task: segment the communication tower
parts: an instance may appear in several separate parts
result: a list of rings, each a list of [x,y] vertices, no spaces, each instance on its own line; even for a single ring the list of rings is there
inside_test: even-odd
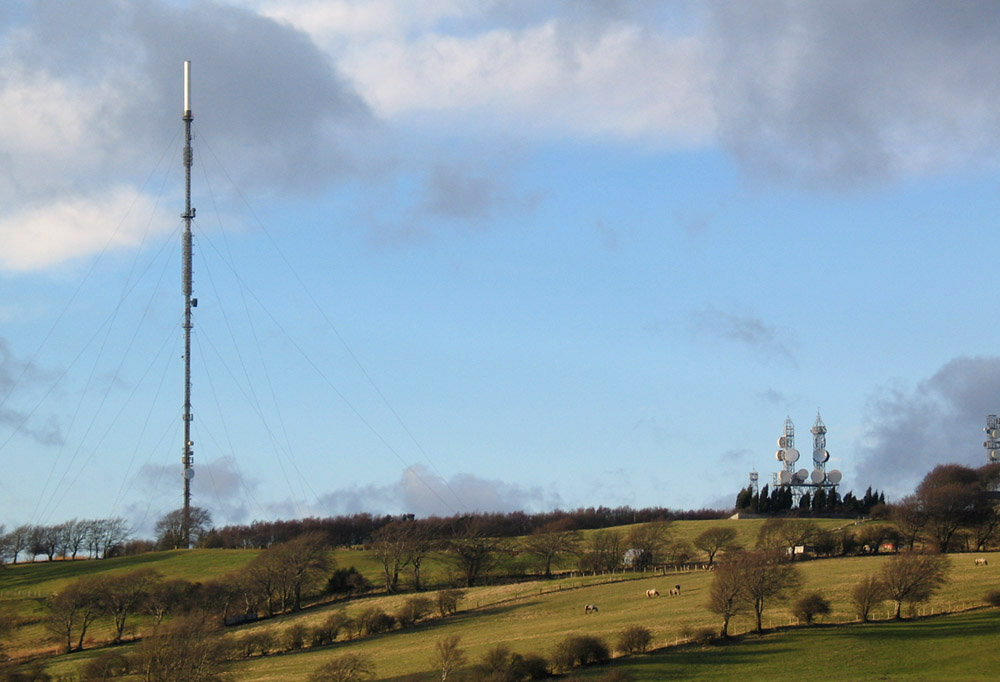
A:
[[[183,152],[183,163],[185,170],[185,211],[180,215],[184,221],[182,264],[182,286],[185,299],[184,330],[184,409],[183,413],[184,439],[182,459],[183,493],[183,543],[186,548],[190,546],[190,520],[191,496],[190,483],[194,476],[193,459],[193,442],[191,438],[191,424],[193,417],[191,410],[191,351],[192,309],[197,306],[197,299],[192,297],[192,240],[191,223],[195,215],[195,210],[191,205],[191,171],[193,160],[191,125],[193,117],[190,107],[190,61],[184,61],[184,109],[183,118],[185,130],[185,144]]]
[[[794,438],[794,425],[790,417],[785,419],[784,434],[778,438],[778,450],[775,458],[783,464],[783,469],[772,475],[772,485],[789,487],[792,491],[794,503],[798,504],[805,494],[821,489],[834,492],[843,478],[839,470],[826,471],[826,464],[831,456],[826,448],[826,436],[827,430],[818,412],[816,420],[810,431],[813,435],[813,461],[814,467],[811,473],[805,468],[795,469],[801,455],[795,447]]]
[[[984,430],[987,435],[987,439],[984,443],[984,446],[987,450],[987,463],[991,464],[1000,462],[1000,419],[995,415],[992,414],[987,416],[987,425]]]

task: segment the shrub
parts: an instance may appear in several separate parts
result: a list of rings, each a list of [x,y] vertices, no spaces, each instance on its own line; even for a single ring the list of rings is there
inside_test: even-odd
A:
[[[1000,591],[994,590],[987,593],[984,599],[986,603],[992,606],[1000,606]]]
[[[456,589],[443,590],[437,593],[437,604],[439,612],[442,617],[455,613],[458,607],[458,603],[463,599],[465,595],[464,591]]]
[[[718,636],[716,630],[710,627],[703,627],[696,629],[686,625],[681,631],[681,637],[690,642],[702,646],[706,646],[715,642]]]
[[[397,613],[396,618],[402,626],[407,626],[413,624],[425,617],[432,611],[432,603],[430,599],[426,597],[410,597],[403,605],[400,611]]]
[[[473,668],[474,679],[478,682],[520,682],[526,680],[537,680],[551,677],[551,672],[547,660],[542,656],[535,654],[522,655],[512,652],[508,646],[499,643],[485,653],[480,663]]]
[[[258,631],[249,633],[242,637],[238,642],[239,651],[244,658],[249,658],[255,655],[265,656],[271,653],[275,647],[275,637],[269,630],[260,630]]]
[[[552,675],[550,665],[546,658],[538,654],[525,654],[521,658],[517,666],[516,670],[520,675],[519,680],[538,680],[547,678]]]
[[[307,628],[302,623],[295,623],[285,630],[283,634],[284,648],[287,651],[293,651],[303,648],[308,634]]]
[[[369,607],[360,614],[355,622],[355,630],[359,636],[379,634],[390,631],[395,626],[396,620],[392,615],[386,613],[381,609],[377,607]]]
[[[813,592],[800,598],[795,604],[793,608],[793,614],[797,617],[800,622],[804,622],[808,625],[811,624],[814,618],[819,615],[827,615],[832,611],[829,603],[819,592]]]
[[[606,662],[611,657],[608,647],[604,641],[598,637],[581,635],[571,635],[556,645],[553,656],[553,661],[557,667],[567,670],[574,667]]]
[[[652,639],[652,634],[648,628],[638,625],[632,625],[623,630],[619,636],[617,648],[621,652],[626,654],[641,653],[646,651]]]
[[[345,569],[336,569],[327,582],[325,590],[327,594],[338,596],[346,596],[369,591],[372,587],[371,582],[366,578],[353,566]]]
[[[342,612],[337,612],[331,613],[323,623],[313,628],[311,635],[311,640],[312,646],[324,646],[330,644],[336,640],[340,632],[351,628],[352,622],[348,616]]]

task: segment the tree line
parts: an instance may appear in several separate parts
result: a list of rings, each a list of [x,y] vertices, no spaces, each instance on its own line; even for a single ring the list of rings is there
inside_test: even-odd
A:
[[[556,523],[566,523],[579,530],[596,529],[665,520],[699,520],[724,518],[730,514],[730,510],[676,510],[660,507],[634,509],[628,506],[614,507],[598,506],[567,511],[558,510],[536,513],[522,512],[459,514],[447,517],[432,516],[418,519],[412,514],[378,516],[366,513],[343,516],[253,522],[245,525],[229,525],[205,530],[197,546],[209,548],[265,548],[275,543],[284,542],[305,533],[322,533],[332,546],[360,546],[366,544],[381,527],[397,521],[409,521],[424,525],[442,536],[453,536],[461,533],[474,518],[477,528],[486,534],[495,537],[510,538],[530,535],[538,529]]]
[[[786,485],[779,485],[772,489],[766,484],[757,493],[751,485],[738,492],[735,504],[736,510],[759,514],[778,514],[795,513],[801,515],[834,516],[868,516],[875,507],[886,504],[885,495],[869,486],[863,497],[857,498],[851,490],[842,497],[835,489],[827,489],[820,487],[805,493],[796,501],[792,486]]]
[[[6,532],[4,526],[0,525],[0,563],[16,563],[23,557],[33,559],[38,556],[44,556],[50,561],[57,557],[73,559],[84,557],[96,559],[120,554],[131,536],[127,522],[119,517],[105,519],[79,520],[75,519],[54,525],[35,525],[25,524]]]

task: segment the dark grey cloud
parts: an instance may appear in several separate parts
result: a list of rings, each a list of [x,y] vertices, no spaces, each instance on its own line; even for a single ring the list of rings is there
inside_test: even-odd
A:
[[[986,464],[986,453],[982,446],[987,414],[1000,412],[1000,357],[958,357],[947,363],[932,376],[910,389],[897,387],[884,389],[868,403],[864,438],[857,450],[859,462],[856,468],[857,490],[871,485],[896,498],[912,492],[926,473],[939,464],[956,463],[976,467]]]
[[[692,318],[692,327],[697,334],[745,346],[767,359],[780,359],[795,364],[795,359],[786,339],[780,330],[769,325],[759,318],[748,314],[732,313],[711,309],[694,312]]]
[[[109,0],[66,0],[62,2],[27,2],[21,22],[6,27],[4,55],[8,68],[0,81],[2,89],[53,81],[59,91],[69,91],[81,110],[95,114],[82,122],[94,127],[85,137],[96,149],[94,158],[76,161],[81,167],[73,182],[99,183],[133,167],[152,168],[165,131],[181,129],[182,103],[182,63],[192,61],[192,104],[196,134],[203,134],[211,153],[223,155],[237,182],[297,191],[315,188],[338,174],[356,172],[358,157],[351,152],[352,141],[374,122],[366,104],[304,33],[238,7],[206,1],[172,5],[154,0],[140,3]]]
[[[1000,83],[995,66],[1000,59],[1000,5],[993,2],[940,3],[934,0],[811,2],[795,0],[757,0],[753,2],[720,2],[712,4],[710,54],[717,55],[715,91],[720,140],[751,173],[809,186],[852,186],[892,180],[906,175],[944,171],[956,166],[994,162],[1000,152]]]

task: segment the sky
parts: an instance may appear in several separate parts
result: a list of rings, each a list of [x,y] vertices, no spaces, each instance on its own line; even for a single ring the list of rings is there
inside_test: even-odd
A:
[[[73,518],[127,517],[137,536],[149,536],[158,517],[182,505],[183,297],[180,281],[183,188],[183,62],[192,61],[194,256],[193,404],[194,504],[209,510],[217,525],[313,515],[540,511],[595,506],[730,508],[753,470],[765,484],[778,469],[776,441],[790,417],[805,461],[811,460],[810,426],[821,414],[842,493],[873,487],[898,500],[938,463],[985,464],[985,416],[1000,411],[1000,316],[990,302],[1000,209],[1000,6],[990,2],[749,0],[742,2],[515,0],[38,0],[11,0],[0,9],[0,385],[0,524],[54,524]]]

